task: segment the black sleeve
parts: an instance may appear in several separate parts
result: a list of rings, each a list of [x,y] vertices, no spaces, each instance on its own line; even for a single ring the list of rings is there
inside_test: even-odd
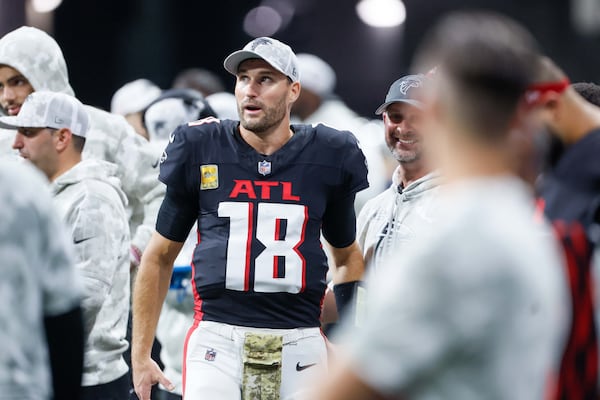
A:
[[[339,248],[343,248],[352,244],[356,237],[356,216],[354,207],[355,195],[353,192],[352,194],[343,198],[332,201],[328,205],[322,220],[322,230],[324,238],[334,247]]]
[[[348,142],[343,162],[344,177],[343,190],[339,193],[343,195],[351,193],[356,193],[369,187],[369,183],[367,178],[368,172],[368,168],[366,158],[359,145],[359,143],[355,136],[352,133],[348,132]]]
[[[168,187],[166,193],[157,216],[156,229],[161,235],[170,240],[178,242],[184,242],[188,236],[191,229],[197,217],[197,199],[179,193]]]
[[[356,307],[352,304],[354,299],[356,298],[356,293],[360,285],[360,281],[349,281],[351,282],[346,282],[335,284],[333,288],[335,299],[339,317],[341,319],[345,317],[347,313],[356,313]]]
[[[79,399],[83,367],[83,353],[84,349],[83,326],[81,309],[78,305],[76,308],[64,314],[53,316],[48,316],[44,318],[44,323],[49,352],[49,359],[51,368],[54,399]]]
[[[168,144],[164,150],[160,160],[160,170],[158,179],[169,187],[174,189],[179,193],[184,193],[190,191],[191,187],[188,180],[189,178],[190,159],[192,155],[190,151],[190,144],[187,138],[187,125],[181,125],[171,133]]]

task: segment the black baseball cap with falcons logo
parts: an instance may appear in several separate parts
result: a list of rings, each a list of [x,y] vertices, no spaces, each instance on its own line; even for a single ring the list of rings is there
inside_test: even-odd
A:
[[[417,74],[415,75],[407,75],[399,79],[392,83],[386,96],[385,101],[375,112],[376,116],[382,114],[390,104],[397,102],[402,102],[410,104],[419,108],[423,108],[423,103],[419,100],[418,93],[424,85],[426,78],[423,74]]]

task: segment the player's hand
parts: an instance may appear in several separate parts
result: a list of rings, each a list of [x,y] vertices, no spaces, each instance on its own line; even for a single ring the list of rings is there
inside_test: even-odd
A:
[[[151,387],[155,384],[160,383],[170,391],[174,389],[175,387],[166,377],[160,369],[156,362],[150,358],[149,358],[143,362],[137,362],[133,364],[133,381],[136,394],[140,400],[150,400]]]

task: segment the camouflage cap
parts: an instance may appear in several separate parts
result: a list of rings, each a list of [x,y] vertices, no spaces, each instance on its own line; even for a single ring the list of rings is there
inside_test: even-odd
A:
[[[24,102],[18,115],[0,117],[0,127],[11,129],[26,128],[51,128],[55,129],[68,128],[74,135],[85,137],[90,124],[88,115],[83,104],[74,97],[63,93],[44,91],[38,91],[29,95]]]
[[[236,51],[230,54],[224,61],[224,68],[233,75],[237,74],[240,63],[249,59],[262,59],[268,63],[274,68],[290,78],[294,82],[299,81],[300,76],[297,57],[291,48],[287,45],[275,39],[267,37],[260,37],[251,41],[241,50]]]

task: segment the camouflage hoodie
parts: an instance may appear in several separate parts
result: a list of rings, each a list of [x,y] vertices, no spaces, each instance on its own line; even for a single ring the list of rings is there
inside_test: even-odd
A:
[[[83,286],[83,299],[82,303],[86,341],[82,384],[86,386],[97,385],[110,382],[124,375],[129,370],[122,356],[128,345],[125,338],[129,307],[130,288],[129,283],[129,230],[125,208],[126,198],[120,187],[118,179],[114,177],[116,165],[102,161],[89,159],[82,161],[53,181],[51,185],[55,208],[66,225],[74,244],[77,270],[82,278]]]
[[[130,214],[137,217],[131,219],[132,245],[143,251],[154,229],[155,220],[165,191],[164,185],[158,181],[158,158],[148,142],[134,132],[133,128],[121,117],[90,106],[86,106],[91,122],[83,154],[83,158],[92,158],[109,161],[117,165],[117,175],[121,181],[123,190],[128,197]],[[46,90],[75,95],[68,81],[68,71],[62,51],[54,39],[41,30],[31,27],[21,27],[7,34],[0,39],[0,64],[7,65],[19,71],[30,83],[35,90]],[[14,131],[0,130],[0,154],[12,153],[10,149],[14,138]]]
[[[2,261],[2,277],[0,281],[0,359],[0,399],[52,399],[48,350],[43,321],[44,317],[62,315],[73,309],[80,301],[80,286],[77,282],[71,249],[63,224],[56,215],[45,177],[31,165],[0,160],[0,220],[0,257]]]

